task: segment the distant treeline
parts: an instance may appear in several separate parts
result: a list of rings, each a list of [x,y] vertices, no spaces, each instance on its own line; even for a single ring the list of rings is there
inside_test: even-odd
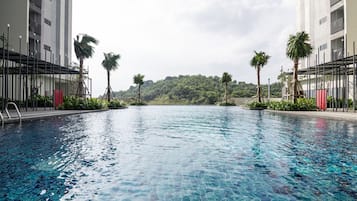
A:
[[[215,104],[222,101],[224,94],[224,88],[221,82],[221,78],[217,76],[211,77],[213,76],[193,75],[181,75],[177,77],[166,77],[165,79],[154,82],[150,80],[145,82],[141,87],[141,95],[144,102],[151,104]],[[249,83],[233,81],[234,82],[229,83],[228,91],[229,97],[233,98],[250,97],[256,96],[256,85]],[[113,96],[128,102],[132,102],[136,99],[138,90],[136,86],[131,86],[128,90],[124,91],[114,92]],[[273,83],[271,86],[271,97],[276,98],[281,97],[282,84],[278,83]],[[262,85],[263,97],[267,97],[268,85]]]

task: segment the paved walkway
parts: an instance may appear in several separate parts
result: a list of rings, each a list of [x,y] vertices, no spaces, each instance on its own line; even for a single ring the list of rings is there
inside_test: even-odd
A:
[[[92,112],[96,112],[107,111],[105,110],[56,110],[50,109],[44,110],[43,108],[39,108],[41,109],[35,110],[30,109],[26,112],[27,111],[21,111],[22,117],[22,122],[27,121],[51,117],[69,115],[87,113]],[[2,113],[4,117],[5,123],[14,123],[19,122],[19,119],[17,113],[13,110],[11,110],[10,113],[11,118],[8,118],[5,112]]]
[[[290,115],[298,115],[303,116],[316,117],[330,119],[338,120],[351,121],[357,123],[357,111],[356,113],[352,111],[353,112],[342,112],[322,111],[281,111],[269,110],[265,110],[265,111],[273,113],[287,114]]]

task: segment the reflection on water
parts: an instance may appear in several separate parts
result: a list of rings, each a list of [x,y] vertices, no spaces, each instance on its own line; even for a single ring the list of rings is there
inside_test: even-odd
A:
[[[55,200],[60,198],[66,191],[65,179],[59,177],[68,159],[64,158],[62,162],[56,160],[57,155],[59,154],[58,150],[61,150],[61,141],[62,135],[59,131],[58,126],[63,123],[61,119],[55,119],[48,122],[40,121],[35,124],[24,124],[19,127],[16,125],[10,125],[6,126],[5,130],[0,131],[0,176],[1,180],[0,185],[0,200],[31,200],[33,195],[48,194]]]
[[[8,124],[0,133],[0,200],[162,200],[252,200],[257,198],[264,200],[357,200],[357,126],[351,123],[312,118],[264,113],[264,111],[248,111],[233,107],[189,106],[147,106],[97,113],[85,114],[25,123],[20,127]]]

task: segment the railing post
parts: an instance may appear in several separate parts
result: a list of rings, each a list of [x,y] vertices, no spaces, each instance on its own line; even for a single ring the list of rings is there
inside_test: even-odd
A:
[[[356,58],[355,45],[355,40],[353,43],[353,67],[352,65],[353,69],[353,111],[356,112],[356,80],[357,78],[356,73],[357,69],[356,60],[355,56]]]
[[[0,111],[0,116],[2,124],[2,129],[4,126],[4,118],[1,112]]]

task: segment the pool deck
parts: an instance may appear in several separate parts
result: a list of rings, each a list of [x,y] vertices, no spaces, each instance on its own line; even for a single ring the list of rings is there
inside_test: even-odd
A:
[[[284,114],[291,115],[306,116],[318,118],[332,119],[335,120],[349,121],[352,122],[357,123],[357,112],[350,111],[348,112],[344,112],[336,111],[338,112],[330,111],[284,111],[268,110],[264,110],[271,113]]]
[[[22,118],[22,122],[26,121],[30,121],[34,120],[47,118],[59,116],[63,116],[70,115],[86,113],[97,112],[108,111],[106,110],[60,110],[46,109],[40,108],[36,110],[21,111]],[[11,114],[9,115],[13,118],[8,118],[5,112],[2,113],[4,117],[4,122],[5,124],[12,123],[18,123],[19,119],[17,113],[13,110],[12,110],[8,112]]]
[[[357,112],[349,111],[350,112],[317,111],[286,111],[264,110],[267,112],[279,114],[306,116],[312,117],[339,120],[348,121],[352,122],[357,123]],[[55,110],[47,108],[48,109],[41,108],[37,108],[39,109],[25,111],[21,111],[22,117],[22,122],[53,117],[70,115],[87,113],[109,111],[107,110]],[[10,113],[11,118],[9,119],[5,113],[5,112],[2,113],[4,117],[4,124],[12,123],[16,123],[20,121],[15,111],[11,110]]]

